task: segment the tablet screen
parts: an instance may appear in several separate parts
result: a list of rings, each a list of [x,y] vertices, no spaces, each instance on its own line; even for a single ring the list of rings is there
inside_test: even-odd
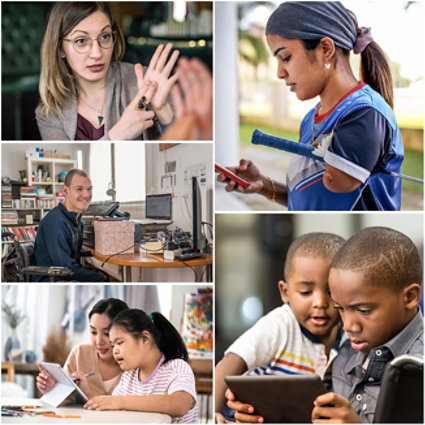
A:
[[[311,423],[311,413],[314,407],[313,403],[318,395],[328,392],[322,381],[318,375],[285,375],[273,376],[267,375],[265,376],[227,376],[225,379],[229,387],[235,395],[236,399],[254,406],[254,414],[263,416],[266,423]]]

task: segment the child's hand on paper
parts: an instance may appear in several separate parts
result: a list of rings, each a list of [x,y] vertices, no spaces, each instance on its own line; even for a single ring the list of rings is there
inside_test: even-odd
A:
[[[52,375],[43,367],[41,363],[38,363],[38,367],[40,371],[39,375],[36,378],[37,383],[37,387],[42,394],[44,394],[50,391],[56,383],[56,382]]]
[[[327,423],[331,424],[340,423],[364,423],[354,410],[349,402],[346,398],[334,393],[326,393],[317,397],[314,402],[314,408],[312,412],[312,423]]]
[[[89,410],[95,410],[99,411],[104,410],[120,410],[121,408],[120,397],[107,395],[105,396],[97,396],[90,399],[83,407]]]
[[[254,406],[239,401],[235,399],[235,395],[231,391],[230,389],[227,389],[225,395],[228,400],[227,404],[229,408],[237,410],[236,411],[234,416],[237,423],[263,423],[265,419],[261,416],[253,415],[254,411]]]

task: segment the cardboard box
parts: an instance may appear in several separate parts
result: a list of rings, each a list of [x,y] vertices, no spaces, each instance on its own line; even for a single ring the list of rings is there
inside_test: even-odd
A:
[[[135,223],[131,221],[118,220],[112,219],[99,219],[94,222],[95,238],[95,250],[99,253],[103,255],[124,254],[133,253],[135,252],[134,243],[134,239]]]

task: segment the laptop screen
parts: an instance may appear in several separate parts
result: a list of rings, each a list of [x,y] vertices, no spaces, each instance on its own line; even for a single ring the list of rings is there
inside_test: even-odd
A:
[[[172,194],[161,194],[159,195],[146,195],[146,218],[153,219],[172,220]]]

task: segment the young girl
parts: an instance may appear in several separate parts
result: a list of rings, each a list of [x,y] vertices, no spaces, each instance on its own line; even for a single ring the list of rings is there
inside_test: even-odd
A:
[[[99,395],[111,394],[116,385],[120,382],[121,372],[120,367],[113,357],[112,348],[109,337],[109,327],[113,319],[121,312],[128,309],[127,304],[123,301],[115,298],[101,299],[94,305],[89,314],[91,340],[91,344],[81,344],[75,347],[69,355],[64,367],[69,376],[73,377],[78,379],[78,383],[83,392],[89,397],[93,397]],[[51,390],[56,382],[52,376],[39,364],[40,373],[37,377],[37,386],[41,393],[44,394]]]
[[[393,89],[389,66],[381,49],[372,39],[370,28],[358,27],[355,17],[339,2],[283,2],[270,16],[266,29],[268,47],[278,62],[278,75],[301,101],[320,96],[320,103],[305,116],[300,127],[300,143],[310,144],[321,150],[326,163],[298,156],[292,158],[287,175],[286,186],[262,175],[251,161],[242,159],[239,166],[231,169],[252,184],[246,189],[220,174],[217,180],[227,182],[226,191],[237,190],[244,193],[258,193],[293,210],[399,210],[401,199],[401,179],[389,175],[386,171],[399,173],[403,157],[403,147],[400,134],[393,112]],[[351,50],[361,54],[361,82],[356,79],[350,66],[349,55]]]
[[[112,396],[102,396],[94,397],[86,403],[85,408],[92,410],[132,410],[163,413],[170,415],[175,423],[197,423],[196,391],[193,372],[188,363],[188,354],[182,338],[174,327],[164,316],[157,312],[149,314],[137,309],[129,309],[116,317],[112,322],[110,332],[110,338],[113,345],[113,356],[123,371],[119,385],[115,389]]]
[[[175,50],[167,62],[168,56],[172,48],[172,44],[158,46],[145,73],[141,64],[133,65],[119,61],[124,55],[125,42],[122,33],[107,4],[102,2],[56,2],[50,14],[41,50],[40,103],[36,110],[36,119],[43,140],[127,140],[140,139],[147,140],[159,138],[161,131],[161,125],[168,125],[173,120],[173,111],[167,99],[171,89],[177,79],[177,75],[169,76],[180,52]]]

